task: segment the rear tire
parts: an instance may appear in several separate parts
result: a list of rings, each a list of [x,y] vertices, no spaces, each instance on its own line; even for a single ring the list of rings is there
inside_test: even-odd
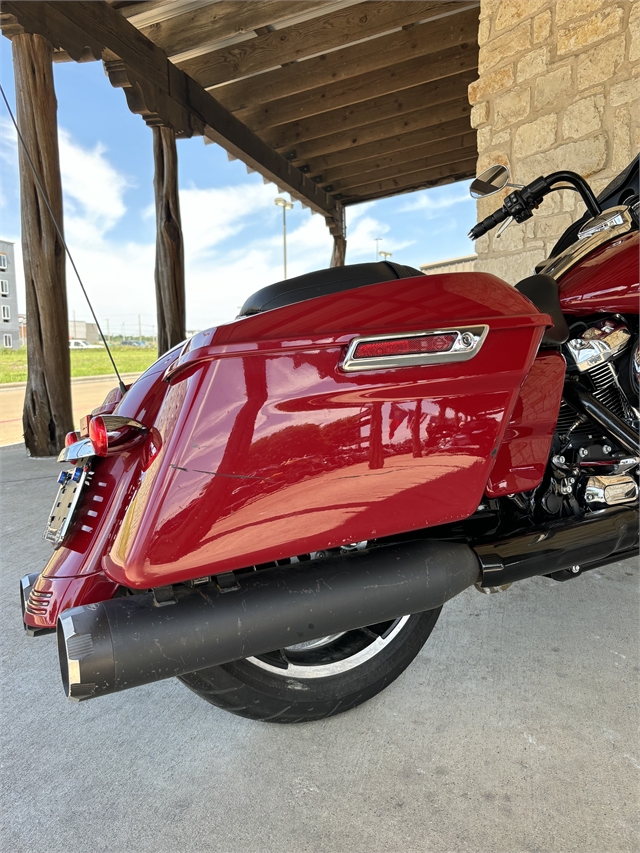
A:
[[[284,723],[308,722],[336,715],[357,706],[383,690],[401,674],[418,653],[432,632],[442,608],[437,609],[294,646],[254,658],[249,658],[187,674],[178,679],[199,696],[214,705],[235,714],[260,721]]]

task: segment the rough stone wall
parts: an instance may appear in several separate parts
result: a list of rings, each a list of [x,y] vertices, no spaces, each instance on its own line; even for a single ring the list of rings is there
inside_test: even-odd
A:
[[[597,194],[639,151],[638,105],[640,92],[640,0],[481,0],[479,31],[479,79],[469,86],[472,125],[477,128],[478,172],[497,162],[509,166],[512,182],[525,184],[539,175],[562,169],[574,170],[588,179]],[[567,190],[550,195],[525,225],[511,224],[498,240],[495,231],[475,242],[478,270],[491,272],[513,284],[533,272],[535,264],[546,256],[564,229],[585,211],[579,196]],[[500,206],[508,191],[478,201],[478,219],[483,218]]]

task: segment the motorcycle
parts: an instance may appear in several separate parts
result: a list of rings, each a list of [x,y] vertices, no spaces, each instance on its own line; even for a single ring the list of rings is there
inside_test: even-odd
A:
[[[199,333],[161,358],[123,393],[115,388],[67,439],[58,461],[68,463],[44,533],[55,549],[46,569],[20,581],[24,627],[30,637],[56,631],[63,686],[68,697],[79,702],[174,676],[213,705],[243,716],[282,723],[315,720],[349,710],[386,688],[420,652],[447,601],[471,586],[489,594],[536,575],[561,582],[638,553],[638,212],[638,165],[636,160],[597,199],[586,181],[572,171],[555,172],[524,186],[512,185],[505,167],[490,168],[471,185],[477,197],[511,187],[503,205],[469,232],[474,240],[502,222],[524,223],[549,193],[568,188],[578,191],[588,210],[532,275],[513,287],[489,273],[424,274],[388,261],[322,270],[264,287],[247,300],[237,320]]]

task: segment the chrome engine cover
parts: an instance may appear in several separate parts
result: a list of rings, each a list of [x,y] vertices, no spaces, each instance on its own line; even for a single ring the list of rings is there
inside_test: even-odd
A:
[[[614,319],[606,319],[586,330],[582,336],[568,341],[566,345],[567,350],[579,371],[584,372],[611,360],[625,349],[632,335],[624,324]]]
[[[638,497],[638,485],[632,476],[621,474],[615,475],[607,475],[593,476],[588,478],[585,493],[585,499],[589,506],[593,508],[623,504],[634,502]]]

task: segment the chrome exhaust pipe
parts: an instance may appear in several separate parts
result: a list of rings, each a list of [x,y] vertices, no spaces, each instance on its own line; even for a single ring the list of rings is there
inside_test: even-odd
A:
[[[211,583],[181,592],[172,591],[167,601],[150,592],[82,606],[65,611],[58,620],[57,635],[62,680],[67,697],[81,701],[275,650],[286,646],[436,608],[478,581],[480,574],[480,561],[467,545],[446,542],[412,541],[339,557],[232,576],[234,586]]]

